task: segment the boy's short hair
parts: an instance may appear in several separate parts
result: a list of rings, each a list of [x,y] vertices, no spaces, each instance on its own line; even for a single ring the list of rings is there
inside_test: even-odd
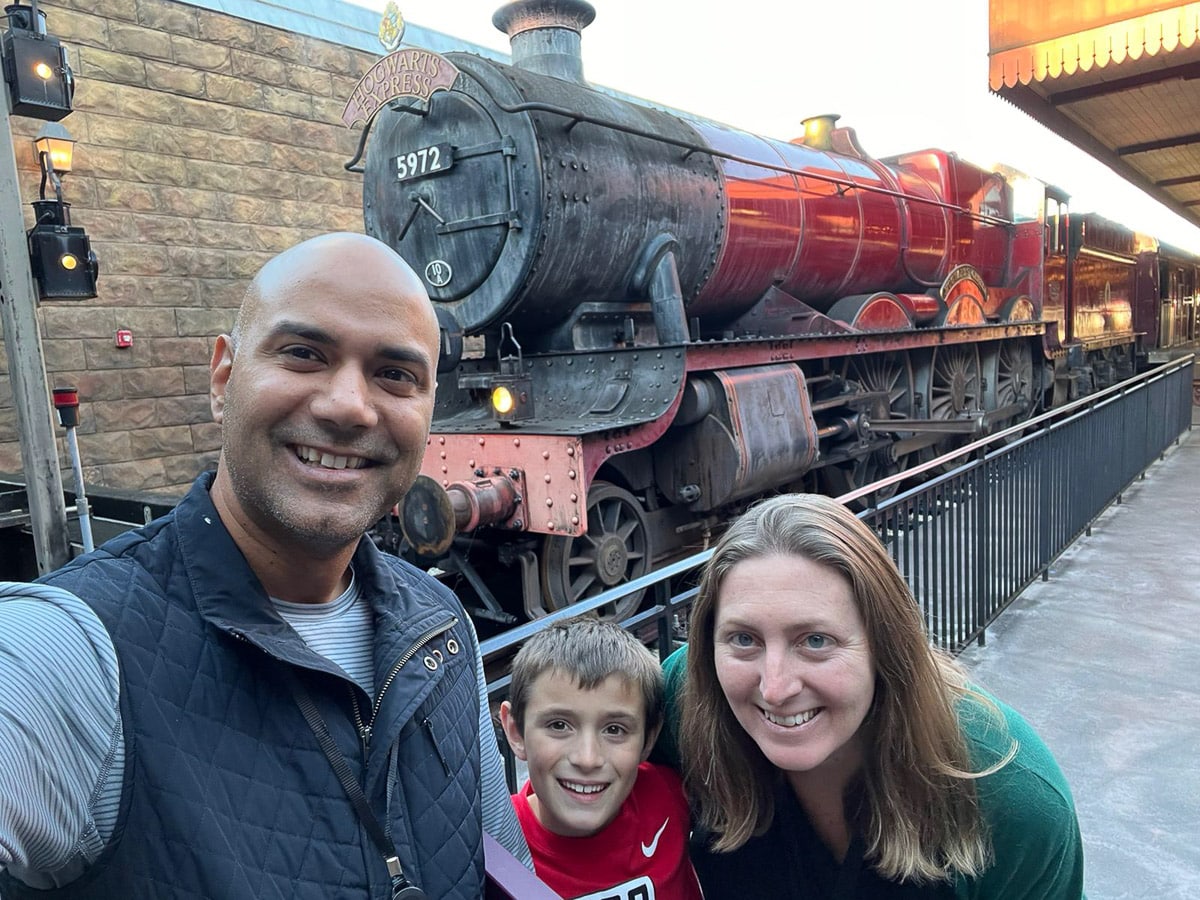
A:
[[[613,674],[621,676],[642,695],[645,712],[645,732],[648,738],[661,723],[664,713],[664,685],[662,669],[654,654],[634,636],[615,622],[585,616],[552,625],[536,633],[523,644],[513,661],[509,697],[511,713],[519,731],[524,733],[524,717],[533,683],[544,672],[555,670],[571,677],[582,690],[592,690]]]

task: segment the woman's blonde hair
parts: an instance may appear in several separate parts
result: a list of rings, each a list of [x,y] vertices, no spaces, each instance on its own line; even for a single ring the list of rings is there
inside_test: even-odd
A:
[[[887,880],[925,882],[981,873],[991,860],[990,840],[978,809],[974,779],[1006,765],[1016,748],[982,772],[974,772],[955,708],[968,689],[961,671],[950,658],[929,646],[916,602],[896,566],[871,530],[834,499],[818,495],[794,494],[772,498],[750,509],[722,536],[705,571],[691,615],[680,741],[685,781],[696,803],[699,820],[716,834],[715,851],[733,851],[771,826],[780,774],[736,721],[716,676],[714,653],[714,631],[719,593],[726,574],[742,560],[774,555],[797,556],[829,567],[847,579],[866,630],[876,677],[874,701],[863,727],[868,749],[865,766],[847,801],[848,824],[863,837],[866,860]],[[1000,714],[986,697],[975,696],[998,719]]]

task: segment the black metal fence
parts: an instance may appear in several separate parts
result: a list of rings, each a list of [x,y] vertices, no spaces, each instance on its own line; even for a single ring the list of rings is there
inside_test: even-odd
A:
[[[1193,357],[1188,357],[959,450],[963,463],[951,471],[865,511],[862,515],[888,548],[920,604],[932,641],[955,654],[974,641],[984,644],[987,626],[1037,577],[1047,578],[1050,564],[1083,533],[1102,512],[1191,426]],[[869,487],[843,500],[868,498],[879,488]],[[945,457],[922,468],[932,468],[945,462]]]
[[[1136,479],[1190,427],[1194,356],[1188,356],[930,461],[902,474],[838,498],[867,507],[859,514],[879,535],[908,581],[935,644],[956,654],[973,641],[985,642],[985,629],[1036,577],[1047,578],[1050,564]],[[576,605],[512,629],[482,643],[485,660],[502,659],[535,632],[555,622],[600,609],[636,590],[652,592],[653,604],[622,624],[642,635],[653,634],[660,656],[671,652],[675,619],[695,598],[695,586],[672,594],[672,586],[696,573],[712,555],[707,550]],[[931,476],[918,486],[876,504],[872,499],[919,472]],[[510,680],[505,675],[488,683],[493,702],[505,698]]]

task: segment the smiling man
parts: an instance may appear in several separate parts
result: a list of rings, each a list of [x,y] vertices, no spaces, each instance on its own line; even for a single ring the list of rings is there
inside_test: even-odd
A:
[[[419,470],[433,409],[438,342],[436,319],[419,278],[387,246],[363,235],[332,234],[302,243],[271,260],[252,281],[231,335],[218,337],[211,364],[211,404],[224,436],[217,472],[203,474],[174,511],[31,585],[0,585],[0,834],[0,894],[10,900],[61,887],[54,897],[365,898],[418,889],[428,898],[479,898],[483,889],[483,830],[529,861],[507,794],[490,718],[476,636],[456,597],[429,576],[377,550],[364,533],[404,495]]]
[[[223,521],[267,588],[278,578],[290,589],[278,596],[305,602],[329,600],[330,578],[347,579],[347,565],[361,536],[402,497],[419,472],[432,415],[439,332],[430,302],[416,275],[381,243],[360,236],[332,235],[302,244],[267,263],[252,283],[231,335],[218,336],[211,366],[211,394],[214,419],[223,425],[223,447],[211,497]],[[330,249],[337,246],[336,264],[330,265]]]

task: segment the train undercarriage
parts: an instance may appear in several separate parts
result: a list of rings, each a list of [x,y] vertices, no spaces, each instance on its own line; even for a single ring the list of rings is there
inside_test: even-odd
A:
[[[454,538],[435,552],[415,555],[442,573],[479,619],[505,624],[546,614],[637,578],[674,559],[707,547],[727,520],[758,498],[772,492],[804,490],[840,495],[903,472],[966,443],[1014,425],[1055,402],[1060,381],[1055,368],[1070,375],[1063,387],[1068,394],[1087,393],[1115,349],[1099,353],[1090,373],[1080,373],[1043,356],[1042,322],[1015,323],[866,335],[813,335],[797,338],[689,345],[685,354],[686,384],[669,426],[648,422],[641,441],[637,429],[613,429],[602,434],[562,436],[570,455],[578,527],[545,528],[541,534],[525,528],[542,503],[560,502],[547,494],[542,500],[535,487],[562,479],[549,463],[545,474],[504,463],[487,469],[478,464],[488,451],[479,435],[437,434],[446,473],[452,472],[456,441],[476,465],[471,495],[441,492],[432,478],[424,485],[432,493],[404,513],[449,502],[433,519],[460,523]],[[634,613],[644,597],[632,593],[609,610],[620,618]],[[380,538],[395,552],[414,554],[398,528]],[[879,500],[900,489],[901,477],[874,494]],[[516,442],[533,440],[514,428],[501,435]],[[471,518],[492,523],[463,531]],[[409,534],[423,532],[406,520]]]

